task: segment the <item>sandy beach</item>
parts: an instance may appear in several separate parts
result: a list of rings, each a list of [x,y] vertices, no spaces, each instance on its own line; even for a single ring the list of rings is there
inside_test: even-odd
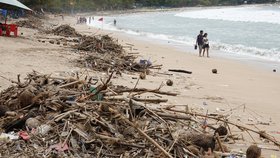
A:
[[[169,100],[161,106],[174,105],[179,109],[185,110],[186,106],[199,111],[204,114],[212,114],[216,113],[221,114],[229,114],[231,119],[235,120],[238,123],[243,123],[251,127],[257,126],[259,130],[263,130],[280,140],[280,123],[277,121],[280,120],[279,110],[280,74],[253,65],[249,65],[243,62],[217,57],[200,57],[195,53],[184,52],[166,44],[160,44],[149,41],[142,41],[132,36],[119,32],[106,31],[83,25],[76,24],[76,17],[72,16],[65,16],[64,21],[60,21],[61,17],[55,17],[51,14],[48,23],[57,24],[68,24],[75,28],[78,32],[88,35],[101,34],[108,34],[118,40],[120,44],[131,47],[127,47],[127,51],[139,55],[139,59],[149,59],[155,65],[163,65],[161,70],[154,70],[147,76],[145,80],[140,80],[136,87],[154,89],[159,87],[169,79],[174,82],[174,86],[168,86],[164,85],[161,90],[177,93],[180,94],[175,97],[171,96],[165,97]],[[51,73],[57,76],[62,76],[84,70],[84,68],[79,68],[73,61],[79,58],[80,54],[71,50],[72,49],[61,45],[53,45],[47,41],[53,37],[44,35],[33,29],[21,28],[18,31],[24,34],[17,38],[0,37],[0,77],[0,90],[6,89],[12,83],[7,79],[16,80],[17,74],[21,74],[22,79],[29,72],[33,70],[43,73]],[[121,77],[118,77],[111,81],[115,84],[124,85],[133,88],[138,80],[132,78],[138,77],[139,74],[123,73]],[[249,144],[254,142],[249,135],[243,134],[248,143],[238,146],[233,146],[233,148],[246,148]],[[280,151],[267,150],[263,149],[264,157],[268,157],[272,154],[280,155]],[[191,74],[180,73],[167,71],[169,69],[178,69],[190,71],[193,73]],[[271,147],[271,144],[266,144],[258,139],[259,135],[253,135],[256,141],[266,147]],[[45,43],[38,42],[38,37],[47,39]],[[104,73],[92,72],[88,70],[92,73],[104,76]],[[212,69],[217,69],[217,74],[212,74]],[[232,129],[233,132],[238,129]]]

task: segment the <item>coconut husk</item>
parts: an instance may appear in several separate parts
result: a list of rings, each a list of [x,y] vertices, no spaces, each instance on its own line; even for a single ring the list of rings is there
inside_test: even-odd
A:
[[[227,128],[223,126],[219,126],[215,131],[214,135],[215,134],[218,133],[220,137],[221,136],[224,136],[228,134],[228,132]]]
[[[145,72],[141,72],[139,76],[141,80],[142,78],[142,80],[146,79],[146,73]]]
[[[9,112],[9,110],[8,106],[4,105],[0,105],[0,117],[5,115],[8,110]]]
[[[39,120],[35,118],[28,118],[25,123],[27,127],[31,128],[29,129],[35,128],[39,126],[41,124]]]
[[[261,148],[260,148],[256,145],[252,145],[247,149],[246,154],[246,158],[260,158],[261,156]]]
[[[192,132],[185,132],[180,134],[180,140],[191,145],[193,145],[197,146],[201,148],[205,151],[209,151],[208,150],[210,147],[213,152],[215,148],[215,138],[213,136],[205,134],[199,134]]]
[[[34,94],[27,90],[25,90],[20,94],[19,94],[18,98],[21,108],[25,107],[33,103],[32,102],[32,101],[34,97]]]
[[[166,85],[168,86],[172,86],[173,85],[173,81],[169,79],[166,81]]]

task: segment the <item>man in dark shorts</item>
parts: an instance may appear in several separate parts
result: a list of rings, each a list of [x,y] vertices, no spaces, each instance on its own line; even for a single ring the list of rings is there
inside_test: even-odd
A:
[[[196,45],[198,46],[199,52],[199,56],[201,57],[202,50],[203,48],[202,49],[203,45],[203,30],[200,30],[200,34],[197,36]]]

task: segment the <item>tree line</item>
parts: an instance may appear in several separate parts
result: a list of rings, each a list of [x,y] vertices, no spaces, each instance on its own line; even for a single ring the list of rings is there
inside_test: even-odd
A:
[[[177,7],[200,6],[205,6],[228,5],[238,5],[246,3],[248,4],[263,3],[273,3],[277,0],[19,0],[31,8],[36,10],[42,8],[48,11],[61,12],[68,12],[72,11],[77,12],[89,11],[112,10],[118,10],[138,8],[145,7]]]

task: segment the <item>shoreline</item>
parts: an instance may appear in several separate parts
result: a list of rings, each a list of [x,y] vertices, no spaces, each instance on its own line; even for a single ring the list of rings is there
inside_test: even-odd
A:
[[[230,53],[226,54],[226,53],[220,50],[214,50],[210,48],[210,57],[221,58],[221,59],[232,60],[254,68],[257,69],[261,69],[269,72],[273,72],[274,68],[277,71],[273,73],[279,73],[280,71],[280,61],[274,61],[269,59],[265,59],[260,57],[242,54],[234,54]],[[158,39],[140,35],[136,35],[130,34],[118,29],[119,30],[108,30],[104,29],[103,31],[107,31],[111,33],[115,33],[122,34],[131,38],[134,38],[140,41],[145,42],[151,42],[158,45],[167,45],[175,49],[180,52],[198,56],[198,50],[193,50],[195,49],[191,46],[181,43],[167,40],[163,39]],[[93,26],[87,25],[90,27],[95,27]]]

